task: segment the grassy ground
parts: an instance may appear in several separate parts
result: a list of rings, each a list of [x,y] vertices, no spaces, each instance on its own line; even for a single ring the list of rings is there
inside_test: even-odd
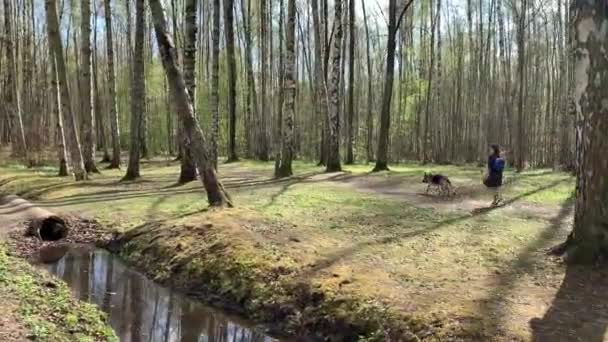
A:
[[[105,321],[105,316],[94,306],[79,302],[71,297],[70,292],[66,285],[47,275],[24,261],[8,255],[5,246],[0,243],[0,298],[3,310],[3,318],[0,327],[0,341],[22,341],[27,339],[41,341],[117,341],[116,337]]]
[[[220,166],[220,174],[236,203],[237,209],[207,212],[199,182],[177,187],[175,183],[179,166],[164,160],[152,160],[143,164],[141,181],[127,183],[119,182],[123,171],[106,171],[89,181],[77,184],[68,179],[55,178],[53,168],[28,170],[9,162],[0,166],[0,191],[19,194],[53,210],[83,213],[95,216],[110,229],[126,232],[132,237],[123,254],[146,267],[160,281],[171,279],[183,287],[204,286],[193,279],[209,271],[219,282],[214,289],[250,308],[245,313],[250,315],[264,306],[254,300],[266,299],[292,306],[286,313],[294,331],[320,322],[306,322],[306,309],[287,299],[302,284],[306,284],[308,293],[319,292],[334,308],[318,306],[314,315],[333,315],[353,324],[372,312],[383,312],[402,321],[421,338],[440,339],[457,336],[477,340],[528,340],[541,338],[551,331],[597,337],[608,324],[608,318],[594,315],[580,331],[580,318],[560,315],[577,304],[559,300],[569,296],[568,274],[589,275],[591,271],[584,269],[571,270],[544,255],[544,250],[564,239],[571,223],[573,178],[566,174],[539,170],[517,174],[507,173],[506,206],[496,209],[486,209],[491,197],[480,184],[481,169],[472,167],[403,165],[393,167],[391,172],[369,174],[370,167],[362,165],[347,167],[345,173],[328,174],[311,164],[295,163],[296,177],[280,181],[272,179],[272,164],[249,161]],[[424,195],[424,186],[420,182],[425,170],[448,174],[457,187],[458,197],[447,201]],[[253,289],[233,280],[238,278],[273,284]],[[576,291],[591,295],[598,289],[585,287]],[[222,265],[223,269],[209,269],[211,264]],[[281,319],[267,316],[261,320]]]

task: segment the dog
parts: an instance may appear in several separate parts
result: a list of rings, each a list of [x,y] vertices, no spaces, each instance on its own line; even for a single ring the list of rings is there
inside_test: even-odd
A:
[[[422,182],[428,184],[426,191],[427,195],[433,187],[437,191],[440,196],[449,197],[453,196],[456,194],[451,182],[448,177],[440,174],[425,173]]]

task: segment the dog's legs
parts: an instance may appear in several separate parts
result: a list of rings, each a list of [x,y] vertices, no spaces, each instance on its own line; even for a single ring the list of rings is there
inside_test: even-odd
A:
[[[431,184],[428,184],[426,191],[426,194],[430,194],[429,193],[431,187]]]

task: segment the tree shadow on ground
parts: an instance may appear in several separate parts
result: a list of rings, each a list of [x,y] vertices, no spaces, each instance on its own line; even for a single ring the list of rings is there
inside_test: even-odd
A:
[[[519,279],[526,275],[533,275],[537,268],[539,258],[546,258],[546,249],[551,242],[563,232],[561,228],[566,224],[572,216],[574,207],[575,194],[573,193],[563,204],[558,214],[551,219],[549,223],[540,233],[536,239],[532,241],[509,263],[503,269],[498,272],[495,288],[490,293],[482,302],[478,313],[478,317],[483,317],[484,335],[489,336],[496,336],[502,334],[502,320],[505,316],[507,307],[506,303],[508,297],[512,291],[517,285]]]
[[[600,342],[608,340],[606,334],[608,327],[608,271],[605,267],[601,269],[592,266],[574,265],[568,265],[566,271],[565,277],[550,307],[542,318],[534,318],[529,322],[533,333],[533,341],[573,341]]]
[[[318,261],[301,272],[300,277],[310,277],[323,270],[369,247],[394,243],[406,239],[431,233],[454,224],[466,221],[475,217],[488,214],[505,206],[516,202],[530,196],[557,186],[567,180],[560,180],[547,185],[522,194],[506,201],[504,206],[481,208],[469,214],[461,215],[438,222],[428,227],[378,238],[371,239],[357,243],[351,246],[333,252],[323,259]],[[565,213],[560,212],[559,216],[568,217],[569,211]],[[568,200],[569,206],[571,206],[572,201]],[[530,252],[537,250],[531,247]],[[540,237],[544,241],[547,239]]]

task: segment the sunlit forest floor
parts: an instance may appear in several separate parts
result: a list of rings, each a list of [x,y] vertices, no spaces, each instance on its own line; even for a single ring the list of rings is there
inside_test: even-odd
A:
[[[197,251],[196,226],[210,224],[216,227],[230,227],[222,237],[228,243],[236,243],[249,263],[255,267],[257,257],[293,271],[288,276],[314,284],[324,291],[418,315],[428,324],[435,327],[434,338],[462,338],[476,340],[569,340],[602,341],[608,324],[607,284],[605,274],[591,268],[568,267],[546,255],[546,249],[564,240],[572,224],[574,179],[570,174],[539,170],[516,174],[507,172],[504,190],[506,205],[490,210],[491,196],[481,184],[482,170],[477,167],[406,164],[392,166],[390,172],[370,174],[371,165],[346,166],[343,173],[327,174],[314,164],[295,162],[296,176],[282,180],[273,179],[273,164],[248,161],[220,165],[219,173],[237,208],[209,213],[200,182],[177,186],[179,163],[164,159],[142,161],[142,179],[134,182],[120,182],[125,170],[103,170],[88,181],[79,183],[56,177],[54,167],[29,169],[5,158],[0,158],[0,192],[16,194],[55,211],[94,216],[108,229],[124,232],[151,225],[179,260],[179,254],[189,255],[190,262]],[[445,200],[426,195],[422,177],[426,170],[448,175],[458,191],[455,199]],[[173,271],[168,261],[153,272],[160,280]]]

